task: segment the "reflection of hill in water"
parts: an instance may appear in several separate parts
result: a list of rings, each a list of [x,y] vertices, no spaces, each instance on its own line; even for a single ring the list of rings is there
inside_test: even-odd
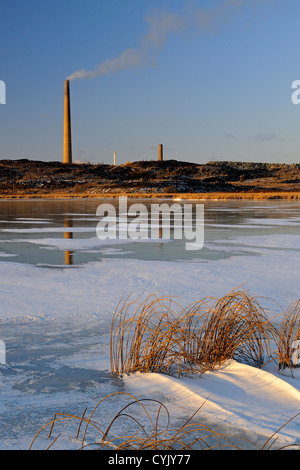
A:
[[[174,261],[183,260],[207,262],[243,256],[260,256],[262,246],[281,250],[283,246],[287,249],[293,248],[292,243],[297,244],[296,238],[299,232],[300,208],[300,201],[271,200],[267,201],[228,200],[224,201],[204,201],[204,247],[200,250],[185,250],[186,239],[166,240],[160,226],[159,239],[136,241],[128,239],[103,241],[98,239],[96,230],[99,219],[96,215],[97,207],[103,202],[111,204],[116,208],[117,218],[119,211],[119,198],[109,199],[38,199],[28,200],[16,199],[0,201],[0,261],[23,263],[52,267],[72,266],[77,267],[92,262],[100,262],[105,258],[114,258],[146,260],[163,260]],[[143,203],[150,214],[152,204],[160,201],[152,199],[139,199],[138,203]],[[128,209],[138,201],[128,198]],[[175,201],[183,207],[189,201]],[[171,205],[173,201],[165,201]],[[289,235],[283,239],[278,237]]]

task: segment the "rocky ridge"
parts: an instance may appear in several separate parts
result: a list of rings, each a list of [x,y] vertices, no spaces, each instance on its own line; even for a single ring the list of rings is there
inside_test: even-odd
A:
[[[97,194],[101,195],[118,193],[137,194],[155,193],[159,194],[200,193],[223,192],[227,193],[244,192],[283,191],[287,192],[300,191],[300,164],[283,164],[219,161],[213,161],[203,164],[173,160],[128,162],[122,165],[94,164],[64,164],[58,161],[33,161],[26,159],[18,160],[0,160],[0,197],[30,195],[43,195],[61,193],[74,195],[84,193],[88,195]]]

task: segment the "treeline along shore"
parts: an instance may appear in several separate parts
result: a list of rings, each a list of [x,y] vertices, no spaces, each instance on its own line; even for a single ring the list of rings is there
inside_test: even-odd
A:
[[[280,164],[222,161],[212,161],[202,164],[174,160],[129,162],[119,165],[80,163],[67,164],[57,161],[33,161],[28,159],[8,160],[0,160],[0,198],[47,198],[116,197],[123,195],[130,197],[139,197],[197,199],[267,199],[271,198],[292,199],[300,199],[300,164]]]

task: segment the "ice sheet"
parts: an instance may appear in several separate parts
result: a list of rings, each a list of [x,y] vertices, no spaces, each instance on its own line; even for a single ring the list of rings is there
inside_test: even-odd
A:
[[[1,415],[0,430],[0,449],[27,448],[38,428],[53,417],[54,412],[63,411],[81,414],[86,406],[91,410],[100,398],[117,390],[127,391],[137,396],[160,397],[170,409],[175,422],[185,420],[206,400],[197,418],[226,431],[241,433],[252,441],[261,443],[300,410],[300,376],[279,375],[274,367],[263,371],[231,361],[219,371],[198,376],[178,378],[152,374],[146,375],[134,374],[115,382],[111,380],[109,368],[109,337],[112,314],[122,296],[143,300],[152,293],[171,297],[183,306],[208,296],[222,297],[230,290],[241,286],[257,297],[271,318],[299,298],[300,260],[300,236],[296,233],[253,233],[252,229],[240,236],[237,232],[224,238],[206,239],[206,247],[212,250],[240,252],[244,255],[212,260],[196,257],[188,261],[160,261],[124,258],[105,258],[75,266],[43,267],[8,260],[9,253],[0,252],[0,309],[1,339],[5,341],[7,349],[7,364],[0,366]],[[25,243],[50,250],[98,250],[117,255],[124,243],[128,244],[131,240],[100,240],[96,237],[65,239],[55,235],[75,228],[50,227],[54,237],[47,236],[48,228],[39,227],[27,230],[23,227],[20,238],[15,238],[18,232],[6,232],[1,244]],[[300,442],[298,417],[282,430],[280,443]],[[248,218],[240,230],[247,230],[247,225],[258,222],[263,230],[269,229],[275,220]],[[125,404],[121,399],[111,403],[106,410],[111,416]],[[63,448],[78,447],[78,442],[63,438],[56,446]],[[83,226],[76,229],[78,235],[86,236],[96,228]],[[36,444],[44,449],[50,443],[43,439]],[[276,223],[279,230],[286,226],[283,219]],[[234,228],[234,224],[224,224],[220,229]],[[218,208],[226,214],[227,208]],[[264,205],[256,205],[261,211]]]

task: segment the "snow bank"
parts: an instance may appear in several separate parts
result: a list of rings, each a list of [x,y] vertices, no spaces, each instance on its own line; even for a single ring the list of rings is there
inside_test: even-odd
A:
[[[300,417],[296,416],[300,411],[300,400],[299,381],[294,378],[293,385],[277,374],[258,369],[232,360],[215,372],[207,372],[200,377],[196,376],[185,378],[175,378],[159,374],[143,374],[137,373],[124,377],[127,389],[140,397],[145,396],[160,399],[166,404],[172,415],[183,416],[187,417],[192,415],[199,406],[201,409],[193,420],[208,425],[214,430],[220,430],[224,433],[236,436],[243,436],[253,443],[253,450],[256,446],[262,446],[270,436],[295,416],[293,420],[282,428],[279,433],[280,439],[276,442],[276,446],[300,443]],[[248,446],[242,442],[243,447]]]

